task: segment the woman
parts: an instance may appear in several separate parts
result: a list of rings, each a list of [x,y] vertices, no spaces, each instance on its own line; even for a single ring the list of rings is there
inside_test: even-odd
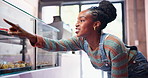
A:
[[[76,33],[77,35],[67,40],[60,40],[58,41],[52,40],[35,35],[29,33],[24,30],[17,25],[10,22],[6,20],[3,20],[12,26],[13,27],[9,28],[9,32],[7,32],[11,35],[16,35],[22,37],[28,38],[33,46],[34,46],[45,49],[51,51],[69,51],[84,50],[88,55],[92,64],[96,69],[100,69],[108,72],[108,78],[146,78],[148,73],[147,68],[148,68],[147,64],[148,65],[147,61],[140,52],[137,51],[136,48],[130,48],[126,47],[124,43],[118,38],[115,36],[110,34],[104,33],[102,31],[107,25],[109,22],[113,21],[116,17],[116,10],[114,6],[108,1],[101,1],[98,7],[92,7],[79,13],[76,25]]]

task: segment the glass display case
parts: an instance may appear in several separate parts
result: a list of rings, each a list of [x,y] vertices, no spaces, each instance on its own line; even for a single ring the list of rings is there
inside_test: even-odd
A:
[[[36,48],[36,52],[37,50],[36,55],[36,66],[37,70],[38,68],[53,67],[60,65],[58,64],[59,60],[58,62],[59,57],[57,52],[49,52],[39,48]],[[57,40],[57,34],[59,31],[59,30],[49,25],[48,25],[41,21],[38,20],[36,21],[37,23],[36,33],[41,36],[44,37],[52,39]]]
[[[57,33],[59,30],[53,27],[46,24],[41,20],[35,17],[21,9],[14,5],[10,3],[9,4],[9,0],[0,0],[0,76],[5,75],[21,72],[33,70],[48,67],[54,67],[60,65],[58,64],[59,56],[57,52],[49,52],[38,48],[32,47],[28,39],[22,38],[20,38],[16,36],[11,36],[7,34],[8,28],[11,26],[9,25],[2,20],[5,19],[6,19],[14,23],[19,24],[19,26],[30,33],[35,34],[53,39],[57,39]]]

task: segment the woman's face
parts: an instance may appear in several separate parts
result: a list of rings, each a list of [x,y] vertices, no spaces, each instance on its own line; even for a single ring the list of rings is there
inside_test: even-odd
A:
[[[76,26],[75,24],[76,28],[76,32],[75,32],[77,35],[77,37],[87,37],[93,34],[90,33],[94,32],[93,26],[94,24],[94,20],[93,22],[92,16],[89,10],[85,10],[81,12],[80,12],[78,16]]]

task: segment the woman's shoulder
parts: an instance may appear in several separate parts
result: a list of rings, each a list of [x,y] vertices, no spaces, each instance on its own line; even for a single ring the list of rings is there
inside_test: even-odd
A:
[[[125,45],[122,40],[119,40],[121,39],[116,36],[111,34],[105,39],[104,44],[104,48],[107,53],[108,54],[113,58],[118,55],[121,54],[125,53],[127,51],[127,47],[126,49]]]
[[[111,34],[110,33],[104,41],[104,46],[113,50],[125,50],[126,48],[124,43],[121,39],[114,35]]]
[[[122,40],[118,37],[114,35],[110,34],[108,34],[104,41],[106,41],[104,42],[108,44],[110,43],[114,44],[112,43],[117,44],[124,44]]]

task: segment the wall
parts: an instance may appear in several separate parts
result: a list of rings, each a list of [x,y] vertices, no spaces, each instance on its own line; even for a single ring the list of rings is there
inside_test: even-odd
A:
[[[148,4],[148,0],[145,0],[145,15],[146,27],[146,40],[147,40],[146,44],[148,45]],[[148,58],[148,46],[147,47],[147,52],[146,50],[147,54],[147,60]]]
[[[125,7],[126,7],[125,10],[126,14],[126,18],[125,22],[126,20],[127,31],[128,45],[133,45],[137,46],[139,50],[143,53],[146,58],[147,56],[147,46],[146,42],[147,44],[146,35],[146,26],[145,13],[146,15],[145,10],[145,4],[144,0],[126,0],[125,3],[126,4]]]

